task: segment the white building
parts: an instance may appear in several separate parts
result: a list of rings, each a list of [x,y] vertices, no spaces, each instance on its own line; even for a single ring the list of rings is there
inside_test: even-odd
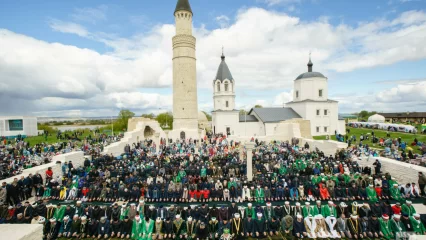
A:
[[[328,87],[327,78],[319,72],[312,72],[313,63],[309,59],[308,68],[308,72],[304,73],[297,77],[294,83],[294,101],[287,103],[286,107],[266,108],[254,108],[246,115],[239,115],[239,111],[235,109],[235,81],[225,61],[225,56],[222,54],[220,63],[216,77],[213,82],[213,90],[214,110],[212,113],[212,129],[214,133],[221,133],[230,136],[271,136],[278,135],[278,129],[282,129],[279,124],[298,122],[305,126],[298,126],[302,136],[307,137],[322,135],[332,135],[336,132],[343,134],[345,133],[345,125],[344,121],[338,119],[338,102],[333,100],[328,99]],[[309,126],[305,127],[307,119],[309,122]]]
[[[31,136],[38,136],[37,119],[38,118],[34,117],[14,116],[2,117],[0,115],[0,136],[11,137],[18,136],[16,135]]]

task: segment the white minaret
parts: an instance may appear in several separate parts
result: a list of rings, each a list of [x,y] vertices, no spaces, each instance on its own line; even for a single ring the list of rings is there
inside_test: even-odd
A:
[[[173,118],[174,116],[173,125],[174,130],[183,130],[180,132],[181,138],[187,138],[185,129],[198,131],[198,112],[197,91],[196,68],[196,57],[195,52],[196,40],[192,33],[192,20],[193,14],[188,0],[178,0],[178,2],[174,13],[176,25],[176,34],[173,38]]]
[[[235,89],[234,80],[228,67],[225,61],[225,57],[222,51],[221,61],[222,60],[220,64],[218,69],[217,74],[213,82],[213,91],[214,107],[214,111],[231,111],[235,110]]]

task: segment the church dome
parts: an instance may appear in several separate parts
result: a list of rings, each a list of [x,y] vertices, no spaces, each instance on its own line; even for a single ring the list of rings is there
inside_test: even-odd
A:
[[[214,81],[218,80],[223,81],[226,79],[233,81],[233,78],[231,73],[225,61],[225,56],[222,54],[221,58],[222,60],[219,66],[216,77]]]
[[[298,76],[295,80],[311,78],[317,77],[322,78],[326,78],[322,73],[318,72],[314,72],[312,71],[313,67],[313,64],[310,57],[307,65],[308,67],[308,72],[303,73]]]
[[[326,77],[321,73],[317,72],[307,72],[302,74],[301,74],[295,79],[297,80],[307,78],[319,77],[324,78]]]
[[[198,121],[201,122],[208,122],[207,116],[206,116],[204,112],[200,111],[198,113]]]

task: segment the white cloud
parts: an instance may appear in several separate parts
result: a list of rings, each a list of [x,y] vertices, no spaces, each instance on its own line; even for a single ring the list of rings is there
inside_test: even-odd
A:
[[[108,6],[104,5],[100,5],[100,6],[93,8],[79,8],[75,9],[73,14],[71,14],[71,17],[76,21],[88,22],[94,24],[98,22],[99,21],[103,21],[107,19],[106,15],[108,8]]]
[[[257,0],[265,3],[269,6],[272,6],[280,4],[286,4],[295,3],[299,3],[302,1],[300,0]]]
[[[221,16],[216,17],[216,21],[222,29],[223,28],[228,27],[230,19],[225,15],[221,15]]]
[[[274,101],[274,105],[277,106],[283,106],[284,104],[293,100],[293,90],[292,90],[288,92],[283,92],[276,96]]]
[[[65,108],[71,110],[82,110],[92,113],[108,113],[109,109],[115,109],[128,107],[143,111],[159,105],[171,107],[168,95],[139,94],[149,88],[159,88],[172,87],[172,50],[171,39],[175,33],[175,27],[169,24],[157,25],[147,32],[128,38],[122,38],[109,34],[102,34],[90,32],[84,27],[75,23],[52,20],[49,25],[56,31],[73,34],[101,42],[112,49],[104,55],[89,49],[82,49],[57,43],[49,43],[5,30],[0,31],[0,99],[13,99],[13,106],[6,106],[4,112],[18,111],[16,106],[23,106],[20,111],[33,112],[51,111],[56,114]],[[294,78],[305,71],[309,51],[313,51],[314,70],[320,71],[326,75],[330,71],[345,71],[391,64],[396,62],[426,58],[426,49],[423,42],[426,37],[426,14],[422,11],[414,11],[406,12],[395,18],[362,23],[355,27],[342,24],[337,26],[330,24],[325,16],[316,21],[306,22],[283,13],[279,13],[258,8],[250,8],[239,12],[233,23],[218,29],[208,30],[203,27],[193,29],[197,40],[197,75],[199,88],[210,89],[220,61],[221,47],[225,47],[226,61],[235,79],[237,89],[291,89]],[[281,105],[291,99],[291,93],[284,92],[274,98],[258,100],[268,105]],[[206,110],[213,105],[209,102],[200,104],[201,109]],[[395,97],[405,93],[403,87],[395,91]],[[237,103],[237,106],[253,105],[253,103]],[[218,18],[228,21],[229,17],[220,15]]]
[[[54,30],[59,32],[66,33],[75,34],[81,37],[89,37],[89,33],[87,30],[87,29],[80,25],[72,22],[66,22],[54,19],[49,22],[49,26]]]

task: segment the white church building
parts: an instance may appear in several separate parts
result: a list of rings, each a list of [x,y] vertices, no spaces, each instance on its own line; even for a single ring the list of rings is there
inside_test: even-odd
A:
[[[294,90],[293,101],[287,103],[285,107],[257,108],[251,109],[247,115],[240,115],[239,110],[235,109],[235,81],[225,61],[225,57],[222,53],[220,64],[215,78],[213,82],[213,91],[214,109],[212,113],[212,132],[225,134],[228,136],[237,136],[254,137],[279,135],[279,124],[298,122],[302,137],[307,137],[325,135],[333,135],[337,132],[345,135],[345,124],[344,120],[339,120],[338,115],[338,102],[328,98],[328,79],[321,73],[312,71],[313,63],[309,58],[308,68],[308,72],[299,75],[294,81]]]

